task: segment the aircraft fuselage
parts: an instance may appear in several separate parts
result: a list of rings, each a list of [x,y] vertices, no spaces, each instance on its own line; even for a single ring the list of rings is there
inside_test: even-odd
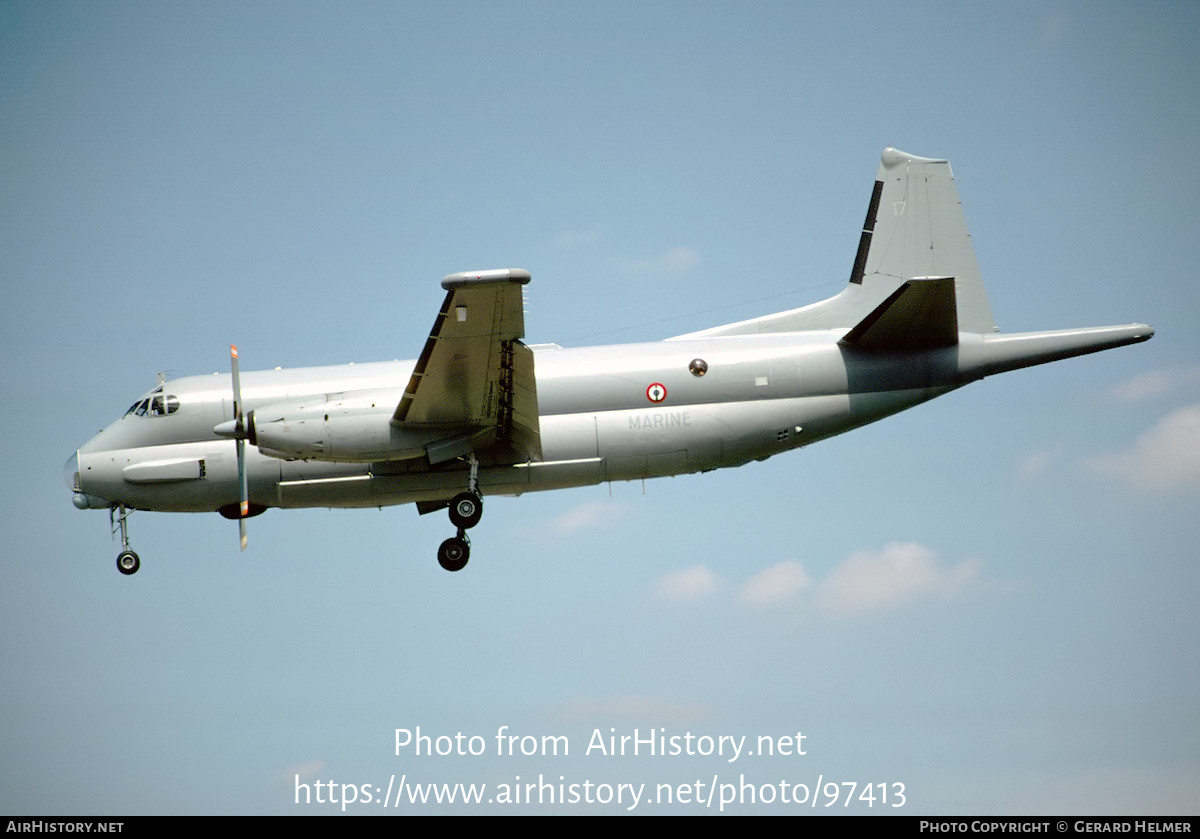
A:
[[[856,359],[854,350],[838,344],[839,334],[765,335],[571,349],[534,347],[542,445],[541,461],[481,467],[478,481],[483,494],[509,494],[711,470],[761,459],[861,426],[965,384],[948,348],[942,364],[925,352]],[[119,503],[131,508],[181,512],[211,512],[238,502],[235,442],[217,436],[212,428],[232,416],[231,380],[228,374],[181,378],[167,383],[162,392],[179,400],[171,413],[128,412],[83,446],[68,464],[68,472],[77,473],[78,506],[106,507]],[[365,462],[264,456],[250,446],[247,457],[251,504],[261,507],[365,507],[440,500],[465,485],[461,461],[433,469],[419,457]],[[414,365],[413,360],[243,373],[242,390],[247,411],[278,403],[326,405],[316,422],[336,438],[338,425],[355,421],[385,430]],[[688,369],[697,359],[704,364],[703,376]]]

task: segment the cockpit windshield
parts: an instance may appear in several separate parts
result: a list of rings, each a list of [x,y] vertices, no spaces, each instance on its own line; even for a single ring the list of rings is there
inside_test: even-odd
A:
[[[180,404],[179,400],[176,396],[162,393],[161,385],[153,391],[146,397],[135,403],[125,412],[124,416],[134,415],[140,417],[149,415],[153,417],[164,416],[174,413],[179,410]]]

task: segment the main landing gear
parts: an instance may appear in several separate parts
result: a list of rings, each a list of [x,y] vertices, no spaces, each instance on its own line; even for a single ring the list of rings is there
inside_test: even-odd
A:
[[[121,503],[110,508],[110,523],[114,534],[119,530],[121,536],[122,550],[118,556],[116,562],[117,569],[124,575],[132,575],[140,569],[140,560],[137,554],[130,549],[127,528],[127,520],[131,512]]]
[[[447,571],[458,571],[465,567],[469,559],[470,549],[470,543],[463,529],[458,529],[458,535],[442,542],[438,549],[438,562]]]
[[[447,571],[458,571],[465,567],[469,559],[470,551],[470,541],[466,534],[467,530],[477,525],[481,519],[483,510],[483,501],[478,489],[478,463],[473,454],[470,459],[470,472],[467,492],[457,494],[451,501],[449,507],[449,516],[451,523],[457,528],[457,535],[442,542],[438,549],[438,562]]]

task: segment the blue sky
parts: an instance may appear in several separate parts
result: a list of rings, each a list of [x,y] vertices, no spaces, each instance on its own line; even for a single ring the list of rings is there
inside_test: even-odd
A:
[[[8,569],[0,595],[0,813],[340,813],[340,806],[294,805],[295,783],[465,782],[666,783],[904,783],[906,813],[1196,813],[1200,744],[1196,727],[1200,361],[1195,325],[1200,6],[1190,3],[849,4],[836,8],[787,3],[36,3],[0,2],[0,347],[11,437],[3,500]],[[173,377],[227,369],[227,344],[238,343],[244,369],[415,357],[436,312],[445,273],[504,265],[532,270],[526,340],[574,345],[651,340],[808,303],[835,293],[847,279],[879,154],[886,145],[951,160],[997,323],[1011,331],[1145,321],[1159,330],[1151,343],[993,378],[858,432],[738,470],[489,501],[467,571],[449,576],[433,560],[448,525],[411,509],[274,511],[251,521],[249,551],[238,553],[236,526],[218,517],[135,513],[130,524],[143,571],[121,577],[103,511],[75,511],[60,476],[64,459],[166,372]],[[803,757],[603,757],[583,754],[593,731],[634,731],[806,738]],[[433,733],[567,735],[570,756],[396,756],[395,728]],[[710,812],[698,805],[642,804],[638,812]],[[395,812],[481,812],[489,807],[425,805]],[[568,812],[626,812],[614,803],[567,806]],[[492,805],[499,812],[550,812],[550,806]],[[758,802],[732,812],[801,809]]]

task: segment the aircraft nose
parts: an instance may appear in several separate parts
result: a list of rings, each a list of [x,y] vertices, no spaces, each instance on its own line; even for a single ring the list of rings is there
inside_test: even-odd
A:
[[[78,450],[69,457],[64,465],[63,474],[64,480],[68,487],[73,493],[72,503],[79,509],[105,509],[110,506],[109,502],[103,498],[85,493],[79,454]]]

